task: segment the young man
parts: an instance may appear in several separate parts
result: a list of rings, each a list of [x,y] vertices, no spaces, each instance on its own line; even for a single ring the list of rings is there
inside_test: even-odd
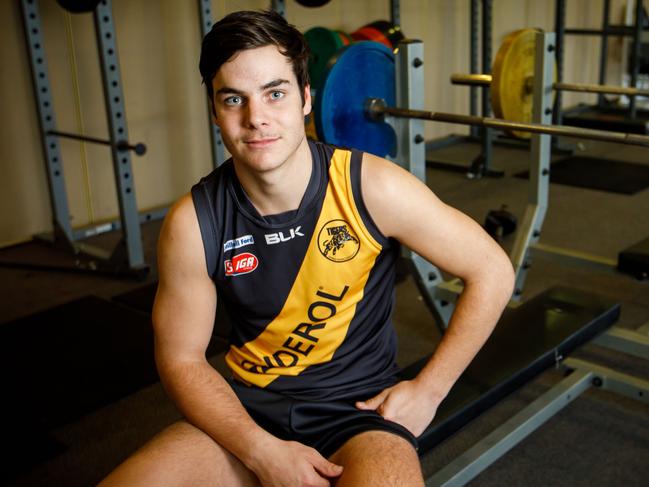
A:
[[[233,158],[204,179],[174,205],[163,226],[159,246],[159,286],[153,313],[157,364],[163,384],[185,417],[154,438],[106,479],[105,485],[214,485],[315,486],[424,485],[416,449],[417,438],[431,422],[441,401],[491,332],[511,294],[514,276],[508,257],[474,221],[442,203],[425,185],[396,165],[378,157],[306,140],[303,120],[312,108],[307,71],[308,50],[300,33],[272,12],[237,12],[218,22],[203,41],[200,68],[211,95],[215,121]],[[431,360],[413,381],[398,381],[395,360],[395,335],[390,321],[399,241],[440,267],[464,280],[465,286],[448,329]],[[226,381],[206,360],[205,352],[213,330],[217,293],[234,322],[226,358],[234,377]]]

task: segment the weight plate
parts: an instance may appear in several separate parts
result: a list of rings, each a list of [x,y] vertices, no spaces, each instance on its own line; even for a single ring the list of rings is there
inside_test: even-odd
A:
[[[354,41],[353,40],[349,34],[345,32],[338,30],[336,31],[340,38],[343,45],[345,46],[350,44]]]
[[[373,27],[365,26],[360,29],[351,33],[352,39],[356,41],[373,41],[378,42],[392,49],[393,48],[392,44],[388,38],[379,30]]]
[[[320,7],[328,3],[331,0],[296,0],[297,3],[303,6],[308,7]]]
[[[323,75],[326,69],[328,60],[344,45],[342,40],[338,32],[322,27],[314,27],[305,32],[304,36],[311,51],[308,67],[311,87],[316,90],[320,87]]]
[[[331,59],[315,102],[315,115],[316,127],[319,140],[338,146],[363,150],[382,157],[396,154],[396,136],[392,128],[386,122],[370,120],[365,114],[364,104],[367,98],[383,98],[388,106],[395,106],[395,63],[392,49],[375,42],[360,41],[342,49]]]
[[[490,93],[493,110],[496,117],[512,121],[528,123],[532,121],[533,102],[532,83],[535,67],[535,48],[537,29],[529,28],[515,31],[508,35],[499,48],[493,66]],[[512,131],[511,134],[517,137],[527,139],[531,137],[531,133],[525,132]]]
[[[372,27],[382,32],[384,36],[388,39],[392,47],[396,48],[399,42],[403,40],[404,36],[399,26],[396,26],[390,22],[386,20],[378,20],[368,24],[368,27]]]

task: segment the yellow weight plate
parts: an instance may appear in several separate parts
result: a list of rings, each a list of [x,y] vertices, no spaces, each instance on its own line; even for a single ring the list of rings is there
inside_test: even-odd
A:
[[[497,53],[493,67],[490,93],[493,110],[496,117],[512,121],[528,123],[532,121],[533,99],[532,86],[535,64],[535,40],[538,29],[529,28],[512,32],[504,40]],[[521,138],[530,138],[531,134],[526,132],[511,131],[511,135]]]

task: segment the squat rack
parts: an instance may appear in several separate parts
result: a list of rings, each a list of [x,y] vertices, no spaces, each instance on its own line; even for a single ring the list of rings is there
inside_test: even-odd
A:
[[[64,270],[75,270],[133,276],[141,278],[147,274],[149,269],[144,260],[140,227],[140,223],[162,218],[167,210],[138,212],[130,153],[131,149],[141,156],[146,150],[145,144],[132,144],[128,142],[128,135],[111,0],[101,0],[94,9],[93,13],[109,132],[108,140],[79,134],[72,134],[57,130],[41,25],[41,19],[38,0],[21,0],[21,10],[30,62],[31,72],[46,170],[52,213],[53,229],[52,233],[36,235],[36,239],[49,242],[55,246],[73,254],[77,259],[72,269],[54,266],[34,265],[30,267]],[[60,136],[110,146],[119,206],[119,220],[80,229],[73,229],[70,222],[70,215],[59,141]],[[114,230],[122,230],[122,237],[111,252],[82,242],[85,238]]]

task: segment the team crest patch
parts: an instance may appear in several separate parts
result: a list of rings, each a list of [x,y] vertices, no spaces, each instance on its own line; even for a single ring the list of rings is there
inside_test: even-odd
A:
[[[225,276],[233,276],[245,274],[252,272],[257,268],[259,262],[257,258],[254,254],[246,252],[235,256],[231,259],[224,261],[225,271]]]
[[[323,256],[334,262],[343,262],[348,261],[354,258],[360,249],[360,242],[354,232],[346,221],[338,219],[327,222],[320,230],[318,236],[318,247]]]

